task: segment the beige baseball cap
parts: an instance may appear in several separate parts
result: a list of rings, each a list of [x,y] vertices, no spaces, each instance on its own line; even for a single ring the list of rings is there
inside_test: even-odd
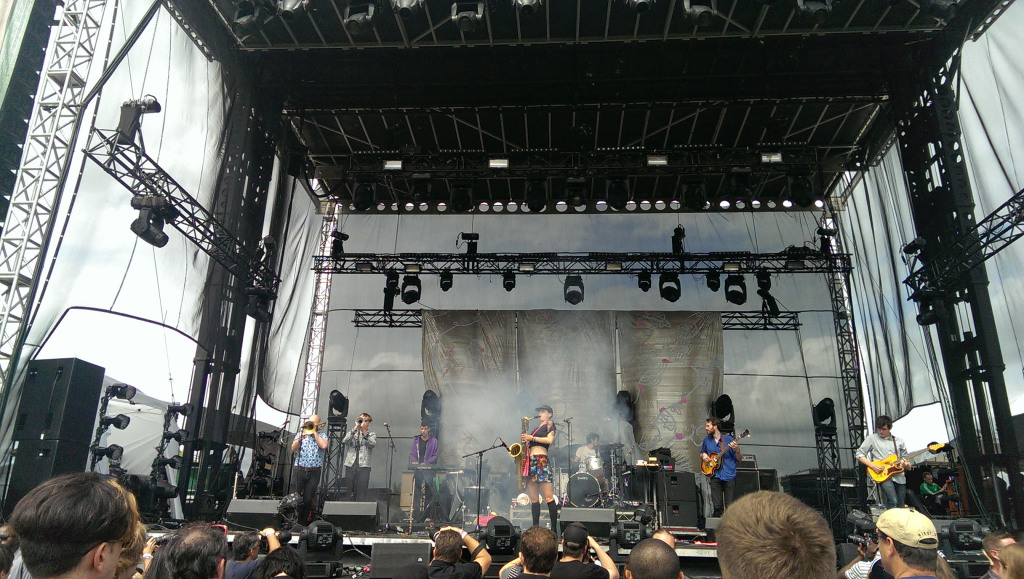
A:
[[[927,549],[938,549],[938,538],[935,526],[925,515],[908,508],[893,508],[885,511],[881,514],[876,522],[876,528],[899,543],[912,547]]]

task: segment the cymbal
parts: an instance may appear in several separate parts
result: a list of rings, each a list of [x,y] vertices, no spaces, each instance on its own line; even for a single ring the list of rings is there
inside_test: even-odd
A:
[[[625,444],[619,443],[606,443],[608,444],[603,444],[599,445],[599,448],[603,449],[607,448],[609,449],[613,449],[617,450],[623,448]]]
[[[553,449],[549,451],[549,458],[558,461],[564,461],[575,455],[576,450],[582,445],[578,444],[572,444]]]

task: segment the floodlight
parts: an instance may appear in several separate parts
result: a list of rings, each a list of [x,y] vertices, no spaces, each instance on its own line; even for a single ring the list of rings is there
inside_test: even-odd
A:
[[[107,458],[111,461],[120,461],[123,455],[124,448],[116,444],[112,444],[106,447],[92,447],[92,454],[99,458]]]
[[[350,35],[360,35],[373,29],[373,18],[375,14],[376,6],[375,2],[364,0],[354,0],[345,8],[343,18],[343,25]]]
[[[472,210],[472,188],[469,184],[461,183],[452,186],[451,193],[451,204],[452,210],[458,213],[464,213]]]
[[[727,301],[736,305],[743,305],[747,299],[747,294],[744,276],[737,274],[732,274],[726,277],[725,284],[725,296]]]
[[[516,284],[516,274],[512,272],[506,272],[502,275],[503,281],[503,286],[506,292],[511,292],[515,288]]]
[[[338,390],[332,390],[329,397],[329,411],[333,415],[345,417],[347,415],[349,407],[349,401],[347,397]]]
[[[706,276],[706,285],[709,290],[713,292],[718,292],[721,286],[721,280],[720,273],[716,272],[709,272]]]
[[[403,269],[406,274],[414,275],[421,273],[422,269],[422,265],[419,263],[403,263]]]
[[[355,271],[362,273],[367,273],[373,271],[374,268],[372,263],[363,261],[359,262],[356,262],[355,267]]]
[[[659,154],[651,154],[647,156],[646,161],[648,166],[668,166],[668,159],[667,155]]]
[[[640,14],[649,10],[656,4],[656,0],[625,0],[627,7],[633,9],[635,13]]]
[[[622,271],[622,261],[606,261],[605,266],[605,271]]]
[[[184,443],[188,437],[188,432],[184,429],[180,429],[176,431],[167,431],[163,433],[163,440],[166,441],[174,440],[180,444]]]
[[[684,197],[684,203],[687,208],[693,211],[699,211],[705,209],[708,203],[706,193],[702,183],[691,183],[686,185],[686,189]]]
[[[783,163],[783,157],[781,152],[762,152],[760,155],[761,161],[762,163],[773,164]]]
[[[836,418],[835,411],[835,405],[833,399],[826,397],[814,406],[813,411],[813,421],[816,428],[824,427],[829,428],[835,428],[835,422]]]
[[[638,274],[638,279],[637,283],[640,290],[646,293],[651,289],[652,283],[652,277],[650,271],[643,271]]]
[[[831,0],[817,1],[801,0],[797,0],[797,8],[799,12],[816,24],[823,24],[832,10],[832,4]]]
[[[722,267],[722,271],[727,272],[736,272],[740,271],[742,267],[739,262],[723,262]]]
[[[420,11],[424,0],[391,0],[392,6],[395,12],[403,19],[408,19],[410,18]]]
[[[139,132],[141,124],[141,118],[144,114],[161,112],[161,106],[155,96],[147,95],[139,99],[135,99],[124,102],[121,106],[117,140],[118,144],[134,144],[135,139]]]
[[[678,301],[681,296],[681,287],[678,274],[672,273],[664,273],[659,276],[659,290],[661,298],[672,303]]]
[[[136,387],[125,384],[113,384],[107,387],[106,393],[108,397],[114,397],[120,399],[129,400],[129,401],[133,399],[137,392]]]
[[[630,549],[636,546],[638,543],[646,538],[647,526],[638,520],[632,521],[618,521],[615,526],[613,533],[616,543],[619,548],[626,548]]]
[[[521,14],[529,16],[539,12],[543,4],[543,0],[513,0],[514,5],[519,12]]]
[[[119,430],[124,430],[130,423],[130,417],[123,414],[119,414],[115,416],[104,416],[100,418],[100,422],[101,428],[107,429],[112,426]]]
[[[566,277],[563,290],[565,301],[572,305],[577,305],[584,300],[584,286],[581,275],[571,275]]]
[[[439,281],[440,289],[445,292],[449,291],[453,286],[453,273],[449,270],[445,270],[440,273],[439,277]]]
[[[533,273],[536,269],[536,263],[532,262],[520,262],[517,267],[518,271],[524,273]]]
[[[418,275],[406,275],[403,279],[401,291],[401,295],[402,301],[406,304],[412,304],[420,300],[421,294],[421,281]]]
[[[279,0],[278,5],[278,14],[285,20],[294,20],[306,7],[309,0]]]
[[[714,9],[710,6],[699,4],[694,4],[689,0],[684,0],[684,14],[696,27],[705,27],[711,25],[715,13]]]
[[[372,208],[376,202],[376,183],[364,181],[356,184],[353,194],[353,202],[354,208],[358,211],[366,211]]]
[[[510,555],[516,553],[519,537],[515,527],[509,520],[499,516],[495,516],[489,520],[484,531],[484,537],[483,541],[486,545],[489,553],[501,555]]]
[[[343,243],[349,239],[349,235],[340,231],[336,230],[331,233],[332,237],[331,248],[331,257],[335,260],[340,260],[344,254],[344,248]]]
[[[789,196],[792,201],[800,207],[807,208],[813,206],[814,202],[814,192],[813,183],[809,175],[805,174],[792,174],[787,176]]]
[[[617,210],[623,210],[628,203],[630,194],[628,186],[624,178],[613,178],[606,181],[606,201],[611,208]]]
[[[195,407],[190,403],[185,403],[183,404],[171,404],[167,406],[167,413],[172,414],[180,414],[183,416],[190,416]]]
[[[507,169],[509,166],[509,158],[493,158],[488,160],[488,167],[491,169]]]
[[[455,22],[461,33],[473,32],[478,24],[483,18],[485,7],[483,2],[457,2],[452,3],[451,16],[451,20]]]
[[[772,285],[770,273],[764,269],[756,271],[755,276],[757,283],[758,289],[761,290],[769,291]]]
[[[526,196],[526,202],[527,206],[531,212],[538,213],[543,211],[547,204],[548,196],[546,179],[541,178],[531,179],[527,185]]]
[[[155,459],[153,464],[155,468],[169,467],[176,470],[180,469],[182,460],[179,455],[175,455],[168,458],[159,456]]]

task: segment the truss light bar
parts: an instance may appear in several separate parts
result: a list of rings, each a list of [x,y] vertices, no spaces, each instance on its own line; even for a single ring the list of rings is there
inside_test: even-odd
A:
[[[530,262],[523,262],[518,265],[518,271],[525,273],[533,273],[536,269],[536,263]]]
[[[608,261],[605,265],[605,271],[622,271],[622,261]]]
[[[401,171],[403,168],[403,162],[400,160],[384,160],[383,170],[388,171]]]
[[[488,160],[488,165],[490,169],[509,169],[509,159],[505,158],[493,158]]]
[[[408,263],[404,265],[404,272],[408,274],[417,274],[421,273],[422,269],[421,264],[417,263]]]
[[[737,262],[723,262],[722,267],[722,271],[729,272],[737,272],[741,270],[741,264]]]
[[[781,152],[762,152],[760,155],[761,163],[770,164],[777,164],[783,162],[783,157]]]
[[[357,262],[355,265],[355,269],[357,272],[364,273],[372,272],[374,268],[372,263],[368,262]]]
[[[806,269],[806,262],[801,259],[787,259],[784,265],[787,270],[796,271]]]
[[[647,166],[668,166],[668,159],[667,155],[647,155]]]

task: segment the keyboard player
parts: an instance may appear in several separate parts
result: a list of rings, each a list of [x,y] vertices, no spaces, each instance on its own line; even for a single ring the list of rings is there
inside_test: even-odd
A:
[[[418,496],[414,498],[414,517],[418,522],[422,520],[428,503],[434,499],[434,470],[438,457],[438,442],[436,437],[432,436],[430,422],[422,421],[420,428],[420,434],[413,439],[409,456],[409,466],[415,473],[415,489]]]

